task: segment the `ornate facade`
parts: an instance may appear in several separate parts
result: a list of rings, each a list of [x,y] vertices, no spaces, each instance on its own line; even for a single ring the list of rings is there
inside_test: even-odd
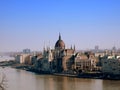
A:
[[[54,49],[46,48],[48,49],[44,48],[43,54],[44,58],[47,58],[51,63],[52,61],[52,68],[55,72],[59,72],[66,71],[69,69],[70,69],[70,68],[73,63],[73,62],[72,58],[75,53],[75,47],[74,49],[70,48],[72,49],[67,49],[65,48],[65,44],[63,40],[62,41],[61,36],[59,33],[59,38],[55,44],[55,45]]]
[[[43,52],[43,53],[39,55],[34,55],[36,56],[32,55],[33,56],[29,55],[20,55],[16,57],[16,60],[20,62],[21,63],[25,64],[29,64],[34,65],[36,71],[37,70],[38,72],[47,73],[62,73],[60,72],[67,73],[75,73],[79,71],[90,71],[94,70],[95,67],[96,69],[96,59],[94,54],[92,53],[86,52],[88,53],[76,53],[75,49],[75,45],[74,48],[70,47],[69,49],[66,49],[64,41],[62,39],[60,34],[59,33],[59,37],[56,43],[55,44],[54,50],[49,47],[46,48],[44,45]]]

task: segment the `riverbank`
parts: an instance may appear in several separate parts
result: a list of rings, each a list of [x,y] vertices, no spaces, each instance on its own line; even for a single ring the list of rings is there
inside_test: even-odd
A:
[[[18,69],[27,70],[31,69],[33,66],[31,65],[21,64],[13,60],[9,60],[11,61],[4,61],[0,62],[0,66],[4,68],[6,67],[10,67]]]
[[[100,79],[115,80],[120,80],[120,75],[116,75],[118,76],[114,75],[104,74],[100,72],[90,72],[84,73],[86,72],[82,73],[84,72],[77,74],[63,73],[53,73],[41,71],[36,70],[33,65],[19,64],[18,62],[14,61],[10,60],[12,61],[4,61],[0,62],[0,66],[4,68],[6,67],[10,67],[14,68],[28,71],[40,74],[49,75],[65,76],[70,77],[83,78],[96,79]]]
[[[1,61],[0,64],[1,67],[13,66],[19,63],[15,62],[17,61],[11,60],[9,61]]]

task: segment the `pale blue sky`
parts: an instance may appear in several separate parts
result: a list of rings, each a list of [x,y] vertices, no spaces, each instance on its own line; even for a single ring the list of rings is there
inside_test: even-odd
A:
[[[64,41],[66,45],[66,47],[70,47],[70,46],[75,44],[76,45],[76,49],[89,49],[94,48],[95,45],[99,45],[100,48],[111,48],[115,45],[118,48],[120,48],[120,0],[0,0],[0,52],[5,51],[20,51],[25,48],[29,48],[32,50],[38,50],[36,51],[42,50],[45,41],[47,46],[48,44],[49,46],[49,41],[52,48],[53,48],[56,41],[57,41],[59,32],[60,32]]]

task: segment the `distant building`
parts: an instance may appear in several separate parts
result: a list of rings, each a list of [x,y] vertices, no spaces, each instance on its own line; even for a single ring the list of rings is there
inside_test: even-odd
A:
[[[28,64],[29,61],[30,63],[31,55],[29,54],[19,54],[21,55],[16,55],[15,60],[22,64],[26,64],[24,63]]]
[[[99,46],[97,44],[95,47],[95,51],[98,52],[99,50]]]
[[[100,57],[98,56],[103,57],[105,56],[105,52],[96,52],[95,55],[95,57]]]
[[[115,46],[113,46],[112,49],[114,51],[116,51],[117,50]]]
[[[31,51],[30,49],[24,49],[23,52],[24,54],[28,54],[32,52]]]

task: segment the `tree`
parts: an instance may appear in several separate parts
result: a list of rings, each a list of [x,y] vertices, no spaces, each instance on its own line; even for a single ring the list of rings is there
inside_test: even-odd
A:
[[[5,74],[1,74],[3,75],[0,75],[0,90],[5,90],[6,84],[6,80],[7,82]]]

